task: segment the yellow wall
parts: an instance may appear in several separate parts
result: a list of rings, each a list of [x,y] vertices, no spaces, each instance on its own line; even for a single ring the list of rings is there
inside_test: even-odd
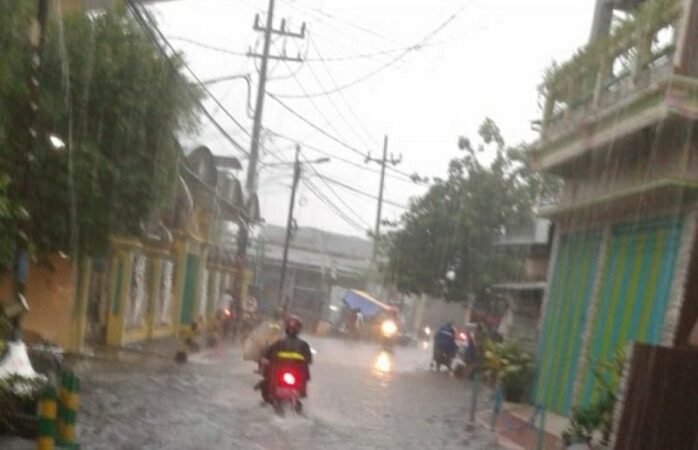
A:
[[[71,260],[57,255],[53,255],[45,258],[50,266],[33,264],[30,268],[27,282],[26,297],[30,310],[22,319],[22,328],[31,334],[35,333],[48,340],[64,348],[71,349],[71,334],[73,330],[72,316],[75,293]],[[12,273],[6,273],[0,276],[0,297],[6,301],[12,298]]]

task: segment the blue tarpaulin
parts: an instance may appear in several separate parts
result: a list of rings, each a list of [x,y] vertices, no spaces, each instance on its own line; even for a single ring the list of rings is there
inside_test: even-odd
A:
[[[354,310],[358,309],[365,318],[372,317],[382,311],[396,311],[396,309],[389,305],[385,304],[374,298],[365,292],[357,290],[348,290],[343,298],[343,302],[351,309]]]

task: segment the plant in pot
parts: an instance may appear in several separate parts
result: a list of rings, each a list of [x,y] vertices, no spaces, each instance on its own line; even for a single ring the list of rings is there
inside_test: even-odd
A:
[[[506,401],[513,402],[521,402],[530,388],[533,379],[534,369],[534,359],[532,354],[526,351],[515,341],[499,343],[492,341],[487,341],[485,345],[485,358],[483,366],[483,380],[492,387],[499,386]]]

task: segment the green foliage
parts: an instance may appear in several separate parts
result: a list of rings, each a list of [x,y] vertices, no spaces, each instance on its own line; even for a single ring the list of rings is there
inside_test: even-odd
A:
[[[626,359],[625,349],[621,348],[612,359],[601,363],[593,370],[594,376],[600,388],[601,392],[596,399],[586,406],[573,409],[568,428],[563,433],[563,438],[568,442],[584,441],[590,444],[597,440],[603,445],[609,445],[612,428],[614,412],[620,380]]]
[[[42,391],[48,386],[48,382],[46,378],[42,377],[29,378],[18,375],[11,375],[0,380],[0,414],[0,430],[7,430],[11,432],[15,432],[13,422],[17,414],[30,414],[35,413],[37,402]]]
[[[32,240],[38,252],[69,251],[71,233],[77,230],[81,252],[100,252],[105,248],[109,234],[139,235],[143,225],[168,204],[177,174],[177,162],[181,151],[174,137],[176,133],[196,127],[195,101],[184,77],[172,71],[181,69],[181,59],[176,55],[168,60],[157,49],[131,16],[123,9],[90,16],[77,14],[60,19],[53,17],[49,20],[40,79],[38,127],[39,135],[33,152],[35,160],[31,167],[31,196],[23,197],[18,187],[26,166],[26,117],[28,101],[26,87],[30,53],[25,41],[27,17],[34,11],[8,4],[27,4],[32,2],[1,2],[0,51],[4,56],[0,73],[0,170],[13,175],[9,193],[14,202],[23,205],[30,214]],[[56,134],[66,142],[70,151],[56,152],[50,148],[48,134]],[[77,208],[76,223],[71,223],[71,203]],[[13,242],[15,234],[11,232],[0,238]],[[10,47],[10,58],[6,58],[2,45]],[[0,256],[8,245],[0,242]],[[70,158],[73,164],[71,184]],[[4,195],[0,189],[0,206]]]
[[[485,358],[483,366],[483,379],[491,386],[499,385],[503,392],[504,398],[508,401],[521,401],[530,388],[533,379],[535,364],[533,355],[525,350],[516,342],[507,342],[499,343],[492,341],[487,341],[485,345]]]
[[[507,148],[499,130],[492,120],[486,119],[478,131],[483,142],[475,148],[467,138],[461,137],[458,144],[464,155],[450,160],[447,180],[437,180],[424,196],[411,200],[409,209],[401,218],[397,228],[380,237],[378,244],[387,261],[383,269],[386,276],[402,292],[425,293],[455,301],[465,301],[469,293],[482,297],[492,284],[510,277],[518,272],[520,265],[517,260],[495,249],[496,242],[507,228],[530,222],[533,217],[532,208],[542,195],[553,196],[556,188],[530,168],[523,148]],[[494,157],[490,163],[481,162],[485,155]]]
[[[644,3],[615,28],[609,36],[599,39],[579,49],[571,59],[561,64],[553,63],[551,67],[547,69],[540,90],[543,95],[555,94],[558,100],[573,103],[593,88],[601,60],[617,54],[622,46],[629,46],[628,41],[638,36],[638,30],[642,33],[654,33],[676,16],[677,7],[680,6],[680,0],[651,0]]]

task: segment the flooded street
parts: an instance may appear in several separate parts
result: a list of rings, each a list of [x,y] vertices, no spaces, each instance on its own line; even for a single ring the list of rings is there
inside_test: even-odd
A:
[[[411,348],[398,348],[394,356],[383,353],[375,346],[323,339],[311,338],[310,342],[317,352],[308,399],[305,403],[305,417],[293,416],[277,417],[271,408],[261,406],[260,396],[251,389],[257,378],[250,363],[242,362],[238,351],[209,352],[194,356],[187,366],[176,366],[166,361],[143,360],[143,364],[83,361],[76,366],[83,379],[79,418],[81,443],[85,449],[319,449],[330,448],[353,449],[433,448],[450,449],[487,449],[485,438],[475,439],[464,430],[469,401],[467,384],[444,373],[437,374],[428,370],[430,350]]]

